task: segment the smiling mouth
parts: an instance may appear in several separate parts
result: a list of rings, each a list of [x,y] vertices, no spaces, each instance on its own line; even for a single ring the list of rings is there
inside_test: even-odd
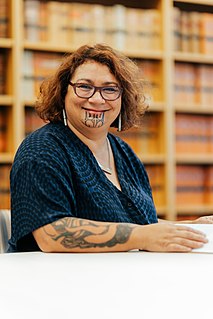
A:
[[[98,114],[103,113],[104,113],[110,110],[102,110],[88,109],[83,107],[81,108],[87,112],[92,113],[90,114],[100,113]]]

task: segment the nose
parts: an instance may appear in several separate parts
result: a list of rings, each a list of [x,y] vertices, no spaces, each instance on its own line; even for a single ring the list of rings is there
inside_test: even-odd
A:
[[[93,95],[89,98],[90,101],[94,102],[98,101],[99,103],[101,99],[102,103],[105,102],[105,101],[101,94],[100,89],[96,89],[96,90]]]

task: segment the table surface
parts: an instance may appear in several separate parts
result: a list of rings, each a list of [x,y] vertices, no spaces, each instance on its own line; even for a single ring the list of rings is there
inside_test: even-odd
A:
[[[65,253],[45,253],[39,252],[4,254],[0,254],[0,317],[5,319],[64,318],[91,318],[95,319],[116,318],[142,318],[146,319],[153,318],[173,319],[180,318],[201,318],[206,319],[213,318],[213,300],[212,296],[213,278],[213,254],[187,253],[154,253],[133,251],[126,253],[73,254]]]

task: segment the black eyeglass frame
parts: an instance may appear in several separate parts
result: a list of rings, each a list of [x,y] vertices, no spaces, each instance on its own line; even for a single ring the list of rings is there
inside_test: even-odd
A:
[[[124,89],[118,86],[108,86],[98,87],[91,84],[81,83],[72,83],[71,81],[67,82],[72,86],[76,95],[80,98],[88,99],[92,97],[97,91],[100,92],[101,97],[105,100],[110,101],[114,101],[118,99],[121,95],[123,90]],[[78,85],[81,85],[84,84],[92,87],[93,89],[94,87],[94,92],[90,95],[92,96],[85,97],[79,96],[76,91],[76,87],[77,89]],[[117,96],[115,99],[108,99],[108,98],[106,99],[102,94],[102,89],[106,88],[110,87],[108,88],[114,88],[114,87],[118,88],[119,92],[118,98]]]

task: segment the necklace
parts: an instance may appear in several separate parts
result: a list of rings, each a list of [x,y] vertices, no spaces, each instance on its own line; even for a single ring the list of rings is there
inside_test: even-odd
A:
[[[104,167],[97,159],[96,157],[96,159],[99,166],[104,172],[110,175],[112,175],[111,161],[110,158],[110,144],[108,138],[106,139],[107,141],[107,149],[108,163],[108,167]]]

